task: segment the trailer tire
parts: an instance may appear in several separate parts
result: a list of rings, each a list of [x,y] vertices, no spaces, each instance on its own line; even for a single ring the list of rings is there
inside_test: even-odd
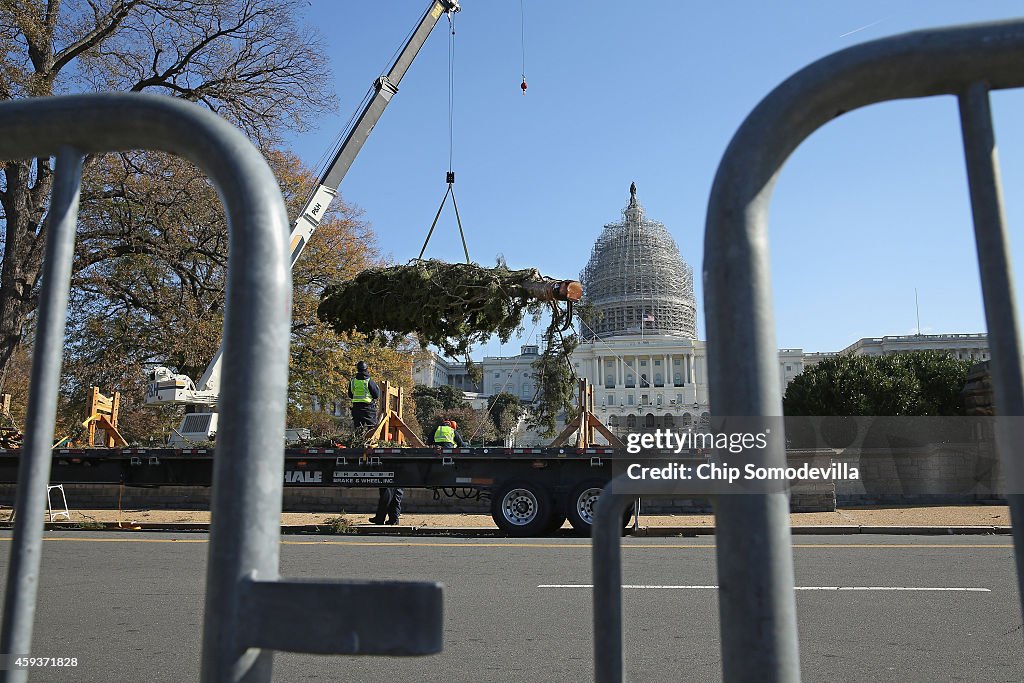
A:
[[[521,480],[504,483],[495,490],[491,500],[491,510],[492,518],[499,529],[514,537],[525,537],[542,535],[548,532],[548,527],[552,520],[553,510],[552,498],[547,489],[540,483]]]
[[[568,520],[575,531],[580,534],[587,536],[591,535],[597,501],[607,483],[602,480],[588,480],[574,488],[566,500],[565,510]],[[623,514],[623,529],[628,528],[635,505],[630,505]]]

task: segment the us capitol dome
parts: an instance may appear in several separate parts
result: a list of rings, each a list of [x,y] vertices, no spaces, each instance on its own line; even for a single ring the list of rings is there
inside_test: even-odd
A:
[[[595,314],[583,327],[583,338],[587,340],[625,336],[665,335],[696,340],[696,309],[693,285],[693,268],[682,259],[675,241],[662,223],[648,219],[636,196],[635,182],[630,188],[630,204],[622,211],[623,221],[606,225],[593,247],[589,261],[581,275],[585,302]]]
[[[595,406],[602,421],[619,436],[639,429],[676,428],[686,429],[706,424],[709,414],[705,342],[697,340],[693,269],[684,261],[672,236],[662,223],[648,219],[636,195],[636,185],[631,184],[629,203],[622,212],[622,221],[604,225],[581,276],[587,320],[579,327],[584,341],[573,352],[571,361],[576,375],[589,380],[594,389]]]

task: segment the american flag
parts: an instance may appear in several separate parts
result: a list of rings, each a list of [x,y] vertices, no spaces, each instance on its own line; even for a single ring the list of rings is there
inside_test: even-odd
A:
[[[653,315],[654,314],[646,313],[643,318],[643,322],[655,322],[655,319]]]

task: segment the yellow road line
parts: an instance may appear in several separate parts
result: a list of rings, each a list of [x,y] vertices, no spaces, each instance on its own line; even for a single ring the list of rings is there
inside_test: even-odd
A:
[[[452,548],[456,547],[477,548],[559,548],[591,549],[591,544],[541,543],[525,543],[521,542],[505,543],[443,542],[434,543],[418,541],[354,541],[344,540],[300,541],[282,540],[281,545],[316,546],[399,547],[429,547]],[[794,549],[830,549],[845,548],[868,549],[1012,549],[1011,544],[869,544],[819,543],[817,544],[792,544]],[[173,543],[208,543],[208,538],[192,539],[168,538],[136,538],[126,536],[117,538],[87,537],[43,537],[45,542]],[[717,546],[713,544],[691,544],[687,545],[671,544],[622,544],[623,549],[713,549]],[[10,541],[11,537],[0,537],[0,541]]]
[[[72,538],[43,537],[44,542],[118,542],[143,543],[208,543],[208,539],[146,539],[125,537],[123,538],[102,538],[94,537]],[[0,541],[12,541],[11,537],[3,537]]]

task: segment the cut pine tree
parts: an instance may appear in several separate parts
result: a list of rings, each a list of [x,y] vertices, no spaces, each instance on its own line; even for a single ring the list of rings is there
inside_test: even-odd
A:
[[[578,343],[576,335],[567,333],[572,321],[572,306],[560,307],[558,302],[578,302],[583,292],[578,281],[546,278],[535,269],[510,270],[503,262],[490,269],[479,264],[449,263],[436,260],[415,260],[405,265],[367,269],[351,280],[330,285],[325,291],[318,308],[318,317],[340,333],[359,332],[385,344],[414,335],[422,346],[434,345],[447,357],[468,356],[471,347],[496,335],[503,343],[522,330],[524,320],[528,314],[537,322],[545,312],[552,317],[544,335],[545,351],[534,366],[538,381],[538,393],[534,423],[548,432],[553,431],[555,414],[570,408],[574,380],[569,356]]]

